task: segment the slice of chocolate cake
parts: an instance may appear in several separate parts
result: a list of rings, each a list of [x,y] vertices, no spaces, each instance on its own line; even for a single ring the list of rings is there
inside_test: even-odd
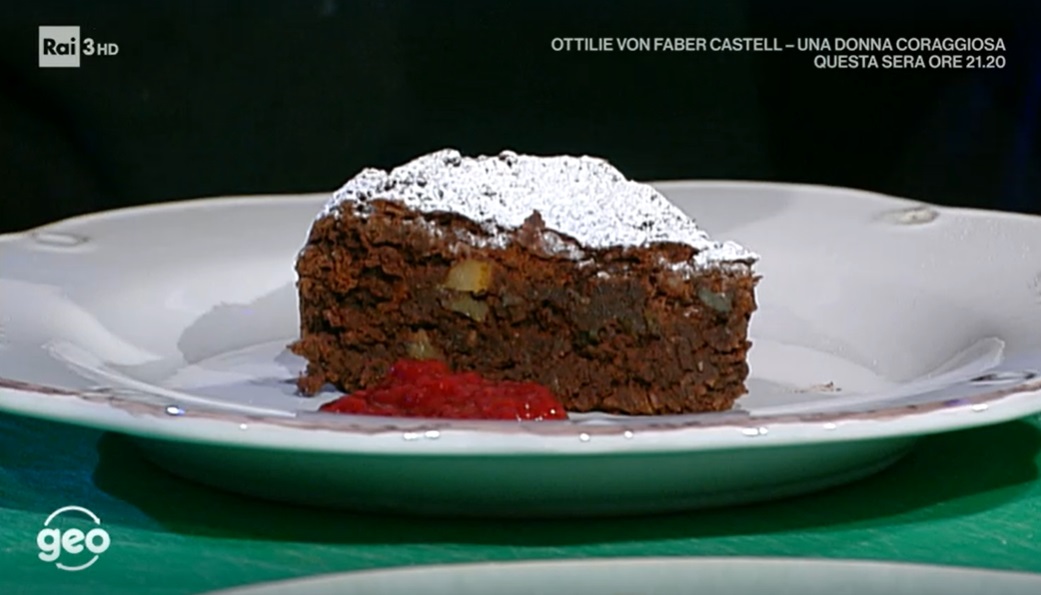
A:
[[[534,157],[507,152],[491,157],[468,158],[451,149],[423,156],[390,172],[367,168],[337,191],[314,223],[297,263],[301,336],[290,348],[309,362],[298,386],[306,395],[329,383],[346,392],[373,386],[398,359],[442,358],[454,370],[475,372],[494,380],[535,381],[547,387],[573,412],[599,411],[629,414],[660,414],[727,410],[745,390],[748,321],[756,307],[752,267],[758,256],[731,242],[713,242],[692,220],[649,185],[628,181],[606,161],[588,157]]]

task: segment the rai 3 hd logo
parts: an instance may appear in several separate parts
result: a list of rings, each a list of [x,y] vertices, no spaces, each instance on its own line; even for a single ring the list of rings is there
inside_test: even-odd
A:
[[[38,48],[39,68],[76,68],[80,67],[81,56],[96,57],[105,57],[118,55],[119,47],[115,42],[105,41],[98,41],[90,37],[82,38],[80,26],[39,26],[39,44]]]

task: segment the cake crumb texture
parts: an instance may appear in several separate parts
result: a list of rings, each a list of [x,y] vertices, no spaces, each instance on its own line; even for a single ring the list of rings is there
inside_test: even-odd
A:
[[[309,362],[298,383],[303,394],[313,394],[328,383],[345,393],[377,384],[394,362],[404,358],[437,358],[459,371],[474,371],[494,380],[535,381],[550,389],[573,412],[598,411],[639,415],[728,410],[745,390],[748,323],[756,306],[754,289],[757,281],[749,266],[699,268],[695,275],[672,265],[693,261],[710,240],[660,207],[648,191],[625,186],[602,161],[571,161],[578,178],[595,169],[609,186],[593,192],[594,181],[579,182],[580,194],[556,195],[572,205],[548,210],[509,206],[517,197],[496,184],[482,201],[457,195],[428,200],[415,198],[421,174],[435,176],[421,165],[389,176],[371,173],[372,182],[341,190],[332,208],[316,220],[297,262],[301,336],[290,348]],[[646,229],[612,222],[610,232],[593,224],[576,225],[571,218],[593,216],[585,210],[605,207],[600,192],[614,192],[614,184],[639,195],[644,204],[631,215],[657,222]],[[548,168],[546,175],[562,181],[568,168],[553,160],[533,168]],[[508,155],[490,158],[504,163],[490,167],[496,178],[513,166]],[[486,176],[478,172],[467,177],[470,190],[482,188]],[[443,152],[429,159],[457,161],[457,153]],[[481,201],[498,206],[475,212]],[[427,179],[426,183],[445,188],[443,181]],[[462,161],[481,169],[483,161]],[[391,180],[410,179],[403,187]],[[556,242],[574,250],[562,252]],[[498,233],[504,241],[489,242]]]

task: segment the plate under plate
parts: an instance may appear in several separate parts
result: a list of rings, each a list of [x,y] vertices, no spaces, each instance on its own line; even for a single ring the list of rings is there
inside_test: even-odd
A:
[[[210,595],[384,595],[419,592],[429,595],[541,595],[547,593],[567,593],[577,595],[687,595],[694,592],[716,595],[936,595],[1033,595],[1041,590],[1041,575],[962,568],[876,562],[835,560],[748,558],[676,558],[665,558],[580,560],[435,566],[338,574],[227,590]]]

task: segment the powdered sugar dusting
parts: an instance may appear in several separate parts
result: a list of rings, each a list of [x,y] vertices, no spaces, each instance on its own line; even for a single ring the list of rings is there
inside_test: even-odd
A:
[[[555,156],[527,156],[505,151],[497,156],[463,157],[458,151],[447,149],[420,157],[389,172],[376,169],[365,169],[336,192],[319,216],[337,215],[341,209],[352,206],[359,215],[366,215],[368,201],[380,199],[401,201],[408,207],[425,213],[446,212],[457,213],[478,223],[494,239],[520,227],[534,211],[538,211],[547,228],[574,239],[582,246],[595,249],[622,246],[642,246],[662,242],[684,243],[699,251],[690,264],[698,268],[720,264],[753,263],[759,256],[732,242],[715,242],[678,208],[651,186],[628,180],[605,160],[589,157]],[[556,234],[546,233],[547,245],[558,247],[563,254],[576,258],[583,256],[580,248]]]

